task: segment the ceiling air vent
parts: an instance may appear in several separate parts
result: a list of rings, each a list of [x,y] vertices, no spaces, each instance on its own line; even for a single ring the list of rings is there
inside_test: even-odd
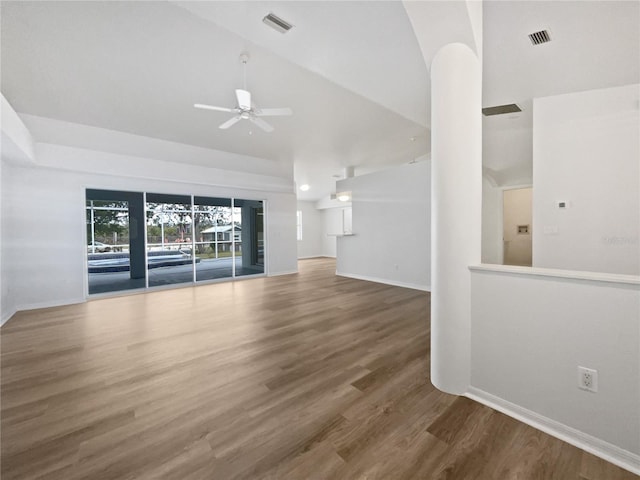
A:
[[[263,18],[263,23],[271,27],[277,31],[281,33],[285,33],[289,31],[293,26],[293,25],[278,17],[272,13],[270,13]]]
[[[528,35],[529,38],[533,45],[539,45],[545,43],[550,42],[551,40],[549,33],[547,30],[542,30]]]
[[[505,114],[521,112],[521,108],[516,104],[505,104],[507,105],[502,105],[490,107],[483,108],[482,111],[483,115],[487,116],[491,116]]]

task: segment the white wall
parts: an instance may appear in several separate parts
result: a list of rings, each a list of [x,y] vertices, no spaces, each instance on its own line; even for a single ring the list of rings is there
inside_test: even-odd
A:
[[[473,266],[471,280],[472,331],[470,396],[636,472],[640,472],[640,313],[640,244],[640,158],[639,85],[534,99],[533,150],[533,269],[518,267]],[[485,184],[483,212],[483,263],[495,262],[495,232],[498,189]],[[599,370],[599,393],[591,393],[577,389],[577,366]],[[569,202],[566,211],[556,208],[559,201]]]
[[[337,274],[425,290],[430,290],[430,162],[425,161],[401,166],[370,174],[348,178],[337,183],[338,191],[352,191],[352,214],[353,236],[337,237]]]
[[[534,150],[533,173],[534,179],[533,266],[589,271],[640,275],[640,113],[639,108],[640,84],[543,98],[534,99]],[[563,210],[556,207],[559,201],[569,202],[569,207]]]
[[[322,256],[335,258],[337,254],[337,236],[344,233],[343,217],[345,209],[352,209],[352,202],[344,202],[340,201],[335,198],[326,197],[316,202],[315,207],[321,211],[322,225]]]
[[[3,241],[2,230],[2,226],[4,215],[2,208],[3,203],[3,198],[2,198],[5,193],[5,186],[3,182],[3,175],[2,173],[4,161],[0,158],[0,325],[6,321],[5,317],[4,308],[4,300],[6,295],[4,291],[3,282],[5,275],[3,267],[2,256],[2,247]]]
[[[9,268],[11,257],[10,253],[5,247],[6,243],[5,232],[7,231],[4,226],[6,222],[7,214],[10,209],[10,202],[9,166],[5,165],[5,161],[1,159],[0,164],[0,325],[10,318],[16,310],[9,292]]]
[[[503,264],[503,205],[502,200],[503,190],[495,186],[485,177],[483,181],[482,225],[482,263],[495,264]]]
[[[341,208],[334,207],[330,208],[322,209],[322,223],[323,227],[322,244],[322,248],[323,256],[336,258],[337,254],[337,234],[341,234],[343,231],[343,214],[344,208],[352,208],[350,207],[343,207]]]
[[[1,141],[0,143],[2,152],[2,159],[15,163],[22,163],[24,162],[33,163],[34,155],[34,142],[31,134],[21,119],[3,95],[0,93]]]
[[[12,166],[17,165],[34,165],[35,148],[32,136],[20,118],[2,94],[0,96],[1,111],[0,164],[0,325],[9,319],[15,312],[16,307],[13,292],[13,276],[14,268],[20,257],[20,250],[11,247],[11,230],[7,228],[9,224],[8,220],[13,211],[12,180],[11,182]]]
[[[640,286],[637,277],[627,277],[623,283],[531,275],[530,271],[545,273],[545,269],[529,269],[522,267],[497,267],[523,273],[511,273],[488,271],[472,271],[471,297],[472,319],[471,384],[486,399],[483,392],[519,407],[593,437],[585,440],[603,451],[615,455],[616,449],[602,443],[603,441],[634,454],[640,454],[640,340],[638,316],[640,309]],[[591,393],[577,389],[577,369],[578,365],[599,370],[599,393]]]
[[[34,137],[39,143],[60,145],[106,152],[122,155],[127,155],[175,164],[187,164],[219,169],[228,172],[232,171],[284,178],[291,184],[293,180],[293,167],[291,162],[287,163],[190,145],[101,128],[67,122],[65,121],[25,114],[21,114],[20,118]]]
[[[485,171],[490,174],[494,182],[499,186],[532,184],[532,119],[530,118],[532,107],[525,104],[521,106],[526,110],[519,114],[518,120],[510,119],[510,115],[483,117],[483,166]],[[514,122],[519,122],[520,128],[514,128]]]
[[[4,217],[3,206],[3,197],[6,192],[6,187],[4,183],[3,170],[4,162],[0,157],[0,325],[6,321],[5,314],[5,306],[4,301],[6,296],[4,289],[4,284],[5,272],[3,268],[2,247],[3,241],[2,230],[2,225]],[[7,316],[9,315],[7,311]]]
[[[503,191],[503,214],[504,264],[509,265],[532,266],[532,187],[508,189]],[[527,225],[528,229],[526,233],[519,233],[519,227]]]
[[[12,177],[13,206],[5,224],[5,238],[10,237],[3,248],[20,250],[20,264],[12,276],[12,294],[18,310],[85,301],[86,244],[85,234],[85,188],[97,188],[168,193],[218,196],[262,200],[266,200],[267,271],[270,275],[297,271],[295,233],[295,198],[293,194],[289,194],[225,188],[216,188],[193,184],[73,172],[43,168],[15,168]],[[135,170],[135,165],[130,165],[131,170]]]
[[[209,166],[182,164],[154,158],[100,151],[54,144],[36,143],[37,164],[42,166],[71,171],[120,176],[122,175],[143,180],[159,180],[180,183],[188,183],[211,187],[232,188],[240,186],[246,190],[267,191],[275,191],[293,194],[293,182],[287,178],[269,175],[247,173],[240,171],[229,171],[216,167],[214,162]]]
[[[298,248],[297,252],[298,258],[306,258],[323,256],[323,237],[324,233],[323,224],[323,216],[321,211],[316,208],[314,202],[302,201],[297,201],[297,209],[302,212],[302,240],[298,240],[297,244]]]
[[[259,173],[223,170],[225,159],[221,152],[212,151],[209,158],[203,148],[195,152],[200,160],[208,158],[212,164],[181,164],[162,158],[135,156],[143,152],[153,152],[168,149],[166,153],[180,157],[180,150],[186,156],[194,152],[191,147],[152,139],[93,128],[87,135],[111,140],[116,153],[56,144],[35,143],[35,161],[16,163],[2,169],[2,319],[12,311],[85,301],[86,295],[85,189],[90,188],[200,195],[265,200],[266,272],[270,275],[297,272],[295,220],[296,201],[288,171],[278,176],[280,166],[275,165],[270,170]],[[66,125],[74,132],[82,126],[56,124],[53,133],[63,139]],[[109,144],[97,142],[101,149],[109,148]]]

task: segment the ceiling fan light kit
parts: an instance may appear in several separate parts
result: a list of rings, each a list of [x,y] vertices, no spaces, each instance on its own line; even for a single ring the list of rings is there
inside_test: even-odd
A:
[[[249,91],[240,89],[235,90],[238,106],[242,110],[251,110],[251,95]]]
[[[240,56],[240,60],[243,65],[244,88],[235,90],[236,100],[236,107],[232,108],[215,106],[204,104],[194,104],[194,108],[232,113],[236,115],[218,126],[221,129],[227,129],[241,120],[248,120],[256,125],[266,132],[272,132],[275,128],[260,117],[267,116],[288,116],[293,114],[292,110],[286,107],[280,108],[271,108],[259,109],[252,101],[251,94],[246,87],[246,68],[249,58],[249,53],[243,52]]]

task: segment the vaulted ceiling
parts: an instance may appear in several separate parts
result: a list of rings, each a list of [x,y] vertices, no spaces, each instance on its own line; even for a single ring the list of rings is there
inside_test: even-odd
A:
[[[495,182],[502,185],[532,183],[532,98],[601,88],[640,83],[640,1],[627,1],[484,1],[483,106],[517,103],[524,109],[522,113],[485,118],[483,122],[483,163]],[[548,30],[552,42],[534,46],[527,35],[542,30]]]
[[[401,1],[223,2],[2,2],[2,92],[18,113],[51,118],[273,160],[293,168],[296,182],[311,184],[311,190],[298,193],[301,199],[317,199],[329,195],[344,167],[355,166],[357,174],[423,158],[429,151],[429,73]],[[484,106],[517,102],[525,109],[521,114],[485,119],[485,167],[500,183],[522,182],[531,176],[531,101],[532,97],[639,82],[640,70],[639,2],[484,1]],[[193,109],[194,102],[234,107],[234,89],[242,86],[243,78],[239,54],[248,51],[247,87],[260,107],[292,107],[294,116],[269,118],[276,130],[269,134],[244,121],[225,131],[217,128],[229,114]],[[261,20],[270,11],[295,25],[284,35],[267,27]],[[553,42],[533,47],[526,35],[541,29],[549,29]]]

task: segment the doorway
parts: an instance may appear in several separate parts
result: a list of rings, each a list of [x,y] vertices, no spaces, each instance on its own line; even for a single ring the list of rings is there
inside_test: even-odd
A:
[[[504,265],[532,266],[532,187],[506,190],[503,193],[503,241]]]

